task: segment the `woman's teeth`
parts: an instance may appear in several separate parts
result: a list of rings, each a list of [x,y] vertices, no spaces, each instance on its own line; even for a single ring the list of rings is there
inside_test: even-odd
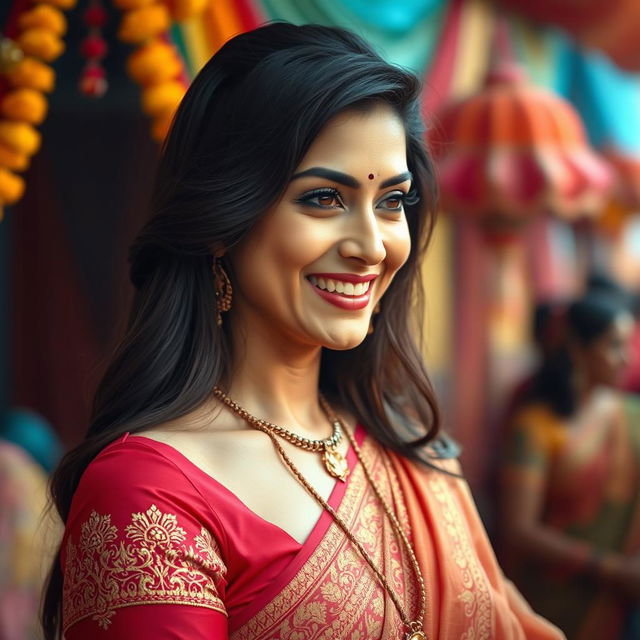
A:
[[[355,284],[332,279],[313,276],[309,276],[310,282],[315,286],[321,289],[345,295],[354,296],[361,296],[369,290],[370,281]]]

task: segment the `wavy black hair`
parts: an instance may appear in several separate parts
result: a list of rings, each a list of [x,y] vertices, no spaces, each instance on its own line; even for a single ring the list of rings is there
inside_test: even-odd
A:
[[[405,204],[412,244],[410,255],[386,292],[374,333],[352,351],[323,351],[320,378],[322,391],[348,408],[378,441],[408,457],[430,463],[424,445],[430,442],[441,457],[455,454],[455,448],[439,437],[440,421],[437,402],[414,337],[414,308],[421,303],[420,264],[433,228],[436,187],[432,165],[424,146],[424,132],[420,114],[420,84],[414,75],[383,60],[367,43],[346,29],[273,23],[231,39],[207,62],[188,90],[178,110],[163,150],[151,203],[151,216],[133,243],[130,253],[130,275],[135,291],[128,327],[95,394],[91,421],[84,441],[64,457],[51,482],[52,496],[62,519],[66,521],[74,493],[85,468],[104,446],[127,431],[133,433],[185,415],[202,404],[217,384],[224,382],[231,366],[230,327],[215,324],[216,303],[211,271],[214,247],[232,248],[246,236],[265,212],[279,199],[312,142],[331,118],[348,109],[367,109],[378,104],[390,105],[402,120],[406,132],[408,169],[412,172],[418,201]],[[46,640],[60,637],[62,573],[57,555],[46,590],[42,618]]]

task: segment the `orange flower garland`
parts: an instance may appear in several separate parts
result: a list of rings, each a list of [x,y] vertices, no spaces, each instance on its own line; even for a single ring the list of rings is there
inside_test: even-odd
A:
[[[40,148],[41,136],[35,127],[43,122],[49,108],[45,94],[53,90],[55,83],[55,73],[49,65],[63,53],[65,47],[62,38],[66,34],[67,22],[62,10],[73,8],[77,0],[39,0],[34,2],[32,7],[21,12],[17,18],[17,31],[13,41],[4,38],[2,45],[2,61],[0,69],[9,88],[0,101],[0,220],[4,206],[13,204],[21,198],[25,189],[24,179],[15,173],[28,169],[30,159]]]
[[[118,33],[121,40],[128,43],[138,45],[137,50],[132,53],[127,62],[127,70],[130,75],[142,87],[142,110],[152,118],[151,135],[157,142],[162,142],[166,136],[174,113],[186,90],[183,80],[183,65],[179,55],[174,46],[168,42],[165,36],[173,21],[179,21],[195,16],[205,8],[207,0],[169,0],[165,2],[157,0],[114,0],[114,4],[124,12]]]

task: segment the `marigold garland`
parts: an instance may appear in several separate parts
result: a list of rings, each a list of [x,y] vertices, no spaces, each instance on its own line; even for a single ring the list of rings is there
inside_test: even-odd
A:
[[[139,45],[126,62],[129,75],[142,86],[141,102],[143,111],[152,117],[151,136],[160,143],[165,138],[175,111],[186,90],[182,80],[183,64],[174,46],[167,42],[166,33],[170,27],[172,21],[181,21],[199,14],[206,6],[208,0],[113,0],[114,5],[124,11],[118,34],[124,42]]]
[[[10,85],[17,88],[21,87],[25,87],[37,90],[44,93],[50,93],[54,89],[56,77],[53,69],[47,65],[33,58],[26,57],[6,73],[6,77]]]
[[[49,65],[62,54],[65,48],[62,38],[67,30],[67,22],[62,10],[67,10],[75,6],[77,0],[34,0],[32,7],[23,11],[17,16],[15,37],[12,42],[4,38],[3,49],[2,72],[9,88],[0,101],[0,220],[4,206],[14,204],[22,197],[25,187],[24,179],[15,173],[28,169],[31,157],[40,149],[41,135],[34,126],[42,123],[47,115],[48,105],[45,95],[53,90],[55,83],[55,72]]]
[[[0,167],[0,202],[12,203],[20,199],[23,195],[25,186],[24,181],[21,177],[2,167]]]
[[[13,204],[24,194],[24,180],[14,172],[27,170],[31,158],[39,149],[41,138],[34,125],[40,125],[46,117],[48,106],[45,94],[51,92],[55,85],[55,72],[49,65],[64,52],[65,46],[62,39],[67,30],[66,18],[62,12],[75,7],[77,0],[33,0],[33,6],[21,12],[17,19],[17,31],[12,42],[4,38],[0,71],[4,75],[9,89],[0,101],[0,220],[3,206]],[[123,41],[138,47],[131,55],[127,63],[127,71],[142,88],[142,109],[152,117],[151,135],[155,140],[162,141],[166,135],[175,111],[186,90],[183,80],[183,63],[174,46],[168,42],[166,34],[173,21],[181,21],[195,16],[205,9],[208,0],[111,0],[124,14],[117,34]],[[105,43],[95,38],[83,42],[85,56],[95,60],[105,55]],[[86,69],[87,77],[97,70]],[[92,77],[88,80],[99,82],[102,78]],[[5,54],[9,48],[12,56]]]
[[[0,102],[0,113],[10,119],[17,120],[23,119],[29,123],[35,125],[41,124],[45,118],[48,108],[47,101],[42,93],[30,88],[19,88],[7,94]]]
[[[27,155],[18,152],[5,145],[0,143],[0,166],[15,171],[23,171],[27,169],[29,165],[29,158]]]

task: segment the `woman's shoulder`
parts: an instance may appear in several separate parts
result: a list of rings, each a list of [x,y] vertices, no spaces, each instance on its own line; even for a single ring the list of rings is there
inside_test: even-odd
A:
[[[122,530],[136,522],[163,523],[163,527],[174,525],[182,530],[188,528],[198,532],[202,526],[215,535],[222,532],[217,515],[211,507],[210,503],[180,464],[180,460],[172,454],[171,448],[147,438],[125,435],[105,447],[87,467],[75,492],[66,526],[67,534],[87,528],[87,523],[108,522]]]
[[[91,493],[109,487],[120,489],[131,489],[140,488],[148,485],[161,486],[169,483],[173,486],[191,483],[170,447],[156,440],[126,433],[106,446],[87,467],[82,477],[79,487]]]

